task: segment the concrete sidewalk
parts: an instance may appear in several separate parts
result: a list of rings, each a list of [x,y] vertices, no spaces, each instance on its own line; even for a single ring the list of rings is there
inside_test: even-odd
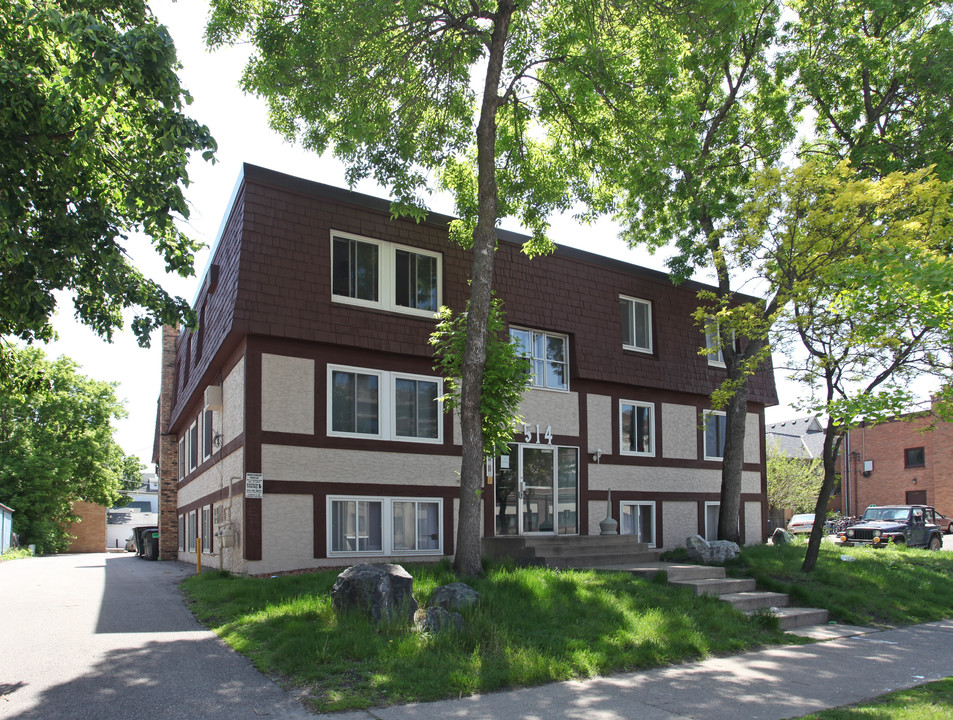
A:
[[[953,619],[934,623],[831,640],[808,645],[775,647],[757,652],[641,672],[635,672],[578,682],[568,682],[443,702],[391,707],[329,716],[341,720],[437,720],[450,717],[471,720],[739,720],[780,720],[867,699],[953,675]]]

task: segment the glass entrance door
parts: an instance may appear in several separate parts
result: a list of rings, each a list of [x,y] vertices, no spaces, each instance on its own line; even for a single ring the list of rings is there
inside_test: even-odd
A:
[[[555,451],[550,448],[523,447],[523,472],[521,513],[522,517],[521,534],[534,534],[539,533],[554,534],[554,484],[555,470],[554,465]]]
[[[511,445],[509,453],[496,459],[495,486],[495,530],[497,536],[537,534],[578,534],[577,516],[578,494],[578,450],[572,447]]]

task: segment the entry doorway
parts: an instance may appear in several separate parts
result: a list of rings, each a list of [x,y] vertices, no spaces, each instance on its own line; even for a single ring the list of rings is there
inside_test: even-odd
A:
[[[524,445],[514,444],[509,446],[509,453],[495,460],[494,501],[495,532],[498,536],[578,534],[578,448],[542,445]]]

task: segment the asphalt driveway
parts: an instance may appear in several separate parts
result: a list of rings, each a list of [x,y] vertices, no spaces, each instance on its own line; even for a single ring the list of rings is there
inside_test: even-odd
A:
[[[315,719],[288,695],[196,622],[186,607],[176,584],[193,570],[183,563],[146,561],[129,554],[106,553],[32,558],[0,563],[0,717],[4,720],[197,720]]]

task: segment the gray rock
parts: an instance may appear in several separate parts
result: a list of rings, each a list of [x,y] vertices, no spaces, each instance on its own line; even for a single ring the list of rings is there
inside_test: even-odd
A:
[[[364,614],[376,623],[400,621],[411,622],[418,606],[413,596],[413,579],[400,565],[388,564],[363,564],[351,567],[340,573],[331,591],[333,606],[340,611],[356,611]]]
[[[735,542],[718,540],[709,542],[698,534],[686,539],[689,560],[711,564],[720,564],[737,556],[741,552],[739,547]]]
[[[471,606],[478,602],[480,595],[477,591],[464,583],[457,582],[439,587],[435,590],[431,599],[431,604],[445,609],[451,611],[457,611]]]
[[[427,608],[425,616],[417,621],[417,626],[420,631],[435,634],[449,630],[459,632],[463,630],[464,624],[462,616],[458,613],[449,611],[442,607],[435,606]]]
[[[793,535],[784,529],[779,527],[772,534],[771,538],[774,545],[789,545],[794,540]]]

